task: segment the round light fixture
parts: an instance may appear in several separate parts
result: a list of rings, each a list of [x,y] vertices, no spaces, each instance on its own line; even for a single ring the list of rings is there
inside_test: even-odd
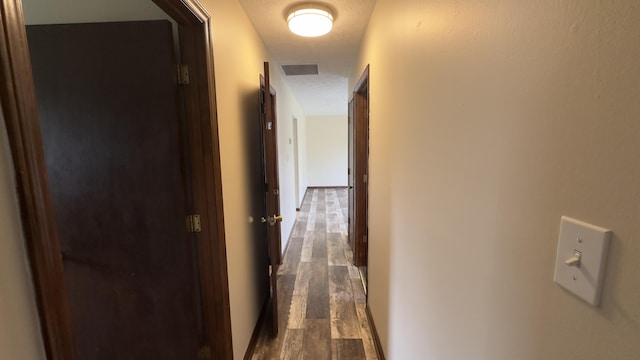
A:
[[[289,28],[294,34],[305,37],[316,37],[324,35],[331,31],[334,18],[331,9],[325,6],[317,4],[304,4],[295,6],[289,10],[287,20]]]

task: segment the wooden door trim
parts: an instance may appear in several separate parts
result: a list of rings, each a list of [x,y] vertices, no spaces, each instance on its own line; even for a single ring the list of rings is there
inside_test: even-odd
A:
[[[0,70],[0,97],[14,165],[25,241],[28,253],[45,349],[48,359],[75,359],[70,315],[64,290],[62,260],[60,254],[60,247],[46,173],[39,121],[21,2],[20,0],[2,0],[0,35],[0,59],[2,68]]]
[[[362,92],[365,88],[368,89],[369,78],[370,69],[370,65],[367,65],[364,70],[363,73],[359,79],[356,83],[354,87],[354,93],[362,93]]]
[[[198,256],[205,323],[210,325],[206,328],[207,343],[211,346],[212,359],[232,359],[233,354],[232,343],[227,264],[223,206],[218,123],[216,108],[215,85],[211,21],[208,12],[195,0],[152,0],[179,23],[182,61],[190,65],[190,84],[185,89],[187,104],[187,119],[189,131],[195,211],[204,219],[202,231],[199,235]]]
[[[0,0],[0,98],[14,166],[24,235],[30,264],[45,351],[49,360],[76,360],[69,309],[64,290],[63,269],[59,242],[48,183],[36,101],[21,0]],[[224,230],[219,143],[217,120],[210,16],[196,0],[152,0],[179,24],[183,61],[190,64],[191,86],[186,90],[191,162],[193,170],[195,205],[204,221],[200,240],[198,260],[200,270],[207,340],[214,359],[232,359],[232,349],[227,266]]]
[[[367,220],[367,197],[369,178],[365,183],[363,179],[366,174],[368,178],[368,115],[364,116],[369,110],[369,66],[368,64],[356,85],[353,92],[354,130],[354,162],[353,166],[354,178],[354,228],[354,264],[359,267],[368,265],[367,252],[367,243],[364,242],[364,236],[367,236],[368,227]]]
[[[354,255],[355,253],[355,206],[355,188],[354,190],[355,170],[354,164],[355,158],[355,142],[354,103],[353,97],[350,97],[348,104],[348,180],[348,184],[347,188],[348,194],[348,242]]]

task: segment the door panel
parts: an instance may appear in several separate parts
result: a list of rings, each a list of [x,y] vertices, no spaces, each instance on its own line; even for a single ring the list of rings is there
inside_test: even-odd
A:
[[[180,130],[174,74],[173,47],[170,22],[165,21],[29,26],[27,30],[43,137],[46,164],[62,249],[66,290],[69,300],[77,354],[80,359],[196,359],[201,334],[198,325],[197,268],[194,264],[194,237],[187,235],[185,225],[188,201],[185,191]]]
[[[270,268],[269,272],[271,313],[272,335],[276,336],[278,332],[277,284],[277,276],[279,265],[281,261],[281,225],[279,193],[278,161],[277,154],[277,125],[275,107],[275,93],[270,86],[269,63],[264,63],[264,81],[261,85],[262,105],[263,112],[261,117],[262,137],[264,159],[265,189],[265,197],[266,209],[263,221],[267,229],[268,253]]]

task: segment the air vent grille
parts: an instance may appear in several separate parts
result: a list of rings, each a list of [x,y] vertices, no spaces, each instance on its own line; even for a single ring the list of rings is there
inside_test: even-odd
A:
[[[318,75],[318,64],[311,64],[309,65],[282,65],[282,68],[286,76],[303,75]]]

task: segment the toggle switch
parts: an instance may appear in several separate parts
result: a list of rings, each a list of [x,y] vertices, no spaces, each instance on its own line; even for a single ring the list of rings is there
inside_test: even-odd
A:
[[[580,251],[576,250],[574,250],[573,256],[565,261],[565,265],[566,264],[569,266],[573,266],[580,267],[581,260],[582,254]]]
[[[558,243],[556,264],[554,276],[554,281],[566,289],[594,306],[599,306],[611,231],[609,230],[564,216],[561,219],[559,242]]]

